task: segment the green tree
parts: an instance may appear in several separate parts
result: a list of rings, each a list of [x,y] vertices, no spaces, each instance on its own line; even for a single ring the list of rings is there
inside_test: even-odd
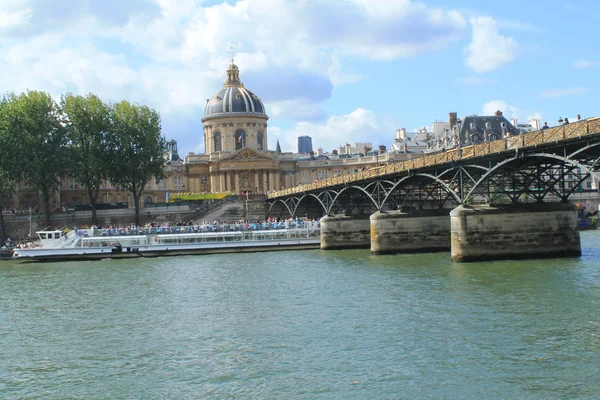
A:
[[[10,126],[10,119],[8,98],[5,96],[0,99],[0,198],[9,198],[12,194],[17,181],[19,181],[18,168],[16,168],[17,158],[15,157],[20,151],[18,148],[19,143],[15,139],[15,135],[11,135]],[[0,246],[6,239],[6,233],[4,219],[0,209]]]
[[[15,182],[11,178],[10,173],[5,170],[2,165],[0,167],[0,198],[7,198],[13,193],[14,189]],[[4,220],[3,215],[0,209],[0,246],[5,242],[6,238],[6,232]],[[2,159],[0,162],[4,161],[5,150],[0,150],[0,156]],[[0,148],[5,149],[3,146]]]
[[[160,116],[155,110],[125,101],[110,106],[111,125],[107,137],[107,158],[109,165],[107,172],[107,179],[119,189],[129,191],[133,196],[135,211],[135,224],[140,225],[140,218],[139,201],[143,193],[145,186],[152,178],[159,180],[164,178],[164,168],[166,164],[166,140],[161,134],[161,127]]]
[[[75,96],[69,93],[61,98],[61,109],[67,121],[67,135],[70,146],[70,176],[80,183],[87,193],[92,210],[92,224],[97,224],[97,218],[96,205],[99,191],[102,183],[106,178],[107,166],[105,142],[105,137],[110,126],[109,109],[96,95],[92,94],[85,96]]]
[[[10,175],[9,168],[10,170],[10,162],[8,162],[8,158],[11,153],[10,148],[7,142],[8,136],[8,131],[6,128],[8,122],[5,113],[7,100],[3,96],[0,100],[0,197],[8,196],[11,192],[11,183],[9,179]],[[3,244],[6,238],[5,226],[2,211],[0,209],[0,245]]]
[[[69,161],[65,127],[61,120],[61,114],[58,106],[47,92],[30,91],[19,95],[10,94],[6,99],[3,112],[5,121],[4,129],[7,129],[15,144],[10,150],[14,152],[12,158],[14,162],[13,167],[18,171],[16,177],[23,177],[29,187],[37,188],[42,198],[47,225],[51,225],[51,217],[50,200],[53,192],[59,188],[61,178],[65,176]]]

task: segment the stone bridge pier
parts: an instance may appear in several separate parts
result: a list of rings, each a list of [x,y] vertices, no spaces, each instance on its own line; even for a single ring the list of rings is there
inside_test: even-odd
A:
[[[449,251],[451,247],[450,226],[450,209],[432,209],[407,212],[395,211],[374,213],[370,218],[371,238],[371,254],[385,254],[419,252]]]
[[[370,224],[369,215],[353,215],[349,216],[341,215],[329,215],[320,219],[321,233],[321,250],[346,249],[355,249],[359,248],[366,249],[370,248]]]
[[[566,203],[532,203],[491,206],[481,205],[470,207],[459,206],[450,212],[451,224],[452,261],[482,261],[487,260],[562,257],[576,257],[581,255],[580,235],[577,229],[577,209],[575,205]]]
[[[566,203],[523,204],[460,206],[452,210],[442,209],[403,212],[399,211],[377,212],[371,215],[332,215],[321,218],[321,249],[370,249],[373,254],[413,253],[419,252],[450,251],[454,262],[483,261],[501,259],[546,258],[559,257],[576,257],[581,255],[580,237],[577,229],[577,209],[575,205]]]

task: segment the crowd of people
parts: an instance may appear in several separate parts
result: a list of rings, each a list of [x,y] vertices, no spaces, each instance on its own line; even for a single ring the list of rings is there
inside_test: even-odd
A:
[[[280,219],[278,218],[268,218],[267,220],[261,221],[250,221],[242,220],[233,222],[223,221],[203,221],[199,224],[195,224],[191,221],[184,222],[180,221],[175,224],[153,222],[141,226],[131,225],[126,226],[120,225],[81,227],[77,229],[84,234],[84,229],[91,229],[91,235],[96,236],[140,235],[153,234],[197,233],[208,232],[218,232],[237,231],[260,230],[286,229],[301,228],[319,228],[319,219],[301,218]]]
[[[562,125],[566,125],[570,123],[568,119],[569,118],[565,118],[559,117],[558,122],[558,126]],[[550,128],[547,122],[544,122],[544,124],[541,129],[543,130],[548,129]],[[576,118],[576,122],[577,122],[581,121],[581,117],[580,114],[577,114]]]

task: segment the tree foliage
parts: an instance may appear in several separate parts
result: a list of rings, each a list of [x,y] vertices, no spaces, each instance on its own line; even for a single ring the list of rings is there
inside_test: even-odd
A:
[[[19,175],[23,177],[27,185],[37,189],[41,195],[47,224],[50,225],[50,199],[53,192],[60,187],[61,178],[65,175],[68,165],[68,152],[65,127],[62,123],[59,107],[48,93],[35,91],[30,91],[17,96],[13,94],[7,97],[4,111],[5,127],[14,138],[12,142],[17,144],[11,150],[16,153],[12,156],[15,161],[14,167],[19,169]]]
[[[161,134],[161,123],[159,114],[153,109],[124,101],[111,105],[110,112],[111,126],[106,136],[108,168],[107,173],[108,180],[119,189],[131,192],[133,196],[135,211],[135,223],[139,225],[140,221],[139,208],[139,201],[148,182],[153,178],[157,181],[164,178],[164,168],[166,164],[165,154],[167,149],[166,141]]]
[[[10,130],[8,109],[9,110],[8,98],[3,96],[0,100],[0,198],[7,198],[11,196],[14,191],[14,187],[20,178],[19,174],[19,170],[16,165],[18,150],[15,146],[19,143],[15,139]],[[0,245],[6,240],[6,235],[3,216],[0,209]]]
[[[108,106],[102,102],[100,98],[92,94],[85,96],[76,96],[68,93],[61,98],[61,109],[66,121],[67,135],[70,153],[70,164],[69,175],[78,181],[86,191],[92,208],[92,224],[97,224],[96,206],[99,190],[107,175],[106,142],[106,136],[110,127],[110,118]]]

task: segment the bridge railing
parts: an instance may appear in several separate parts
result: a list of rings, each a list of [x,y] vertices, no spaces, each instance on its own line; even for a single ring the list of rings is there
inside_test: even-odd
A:
[[[600,116],[590,119],[514,136],[489,142],[462,147],[457,147],[418,158],[391,163],[384,166],[373,167],[367,170],[362,170],[351,174],[320,180],[311,184],[304,184],[291,188],[270,193],[267,198],[273,198],[310,191],[315,189],[324,188],[329,186],[355,182],[379,176],[394,174],[433,165],[446,163],[458,160],[484,156],[518,148],[524,148],[583,136],[600,132]]]

